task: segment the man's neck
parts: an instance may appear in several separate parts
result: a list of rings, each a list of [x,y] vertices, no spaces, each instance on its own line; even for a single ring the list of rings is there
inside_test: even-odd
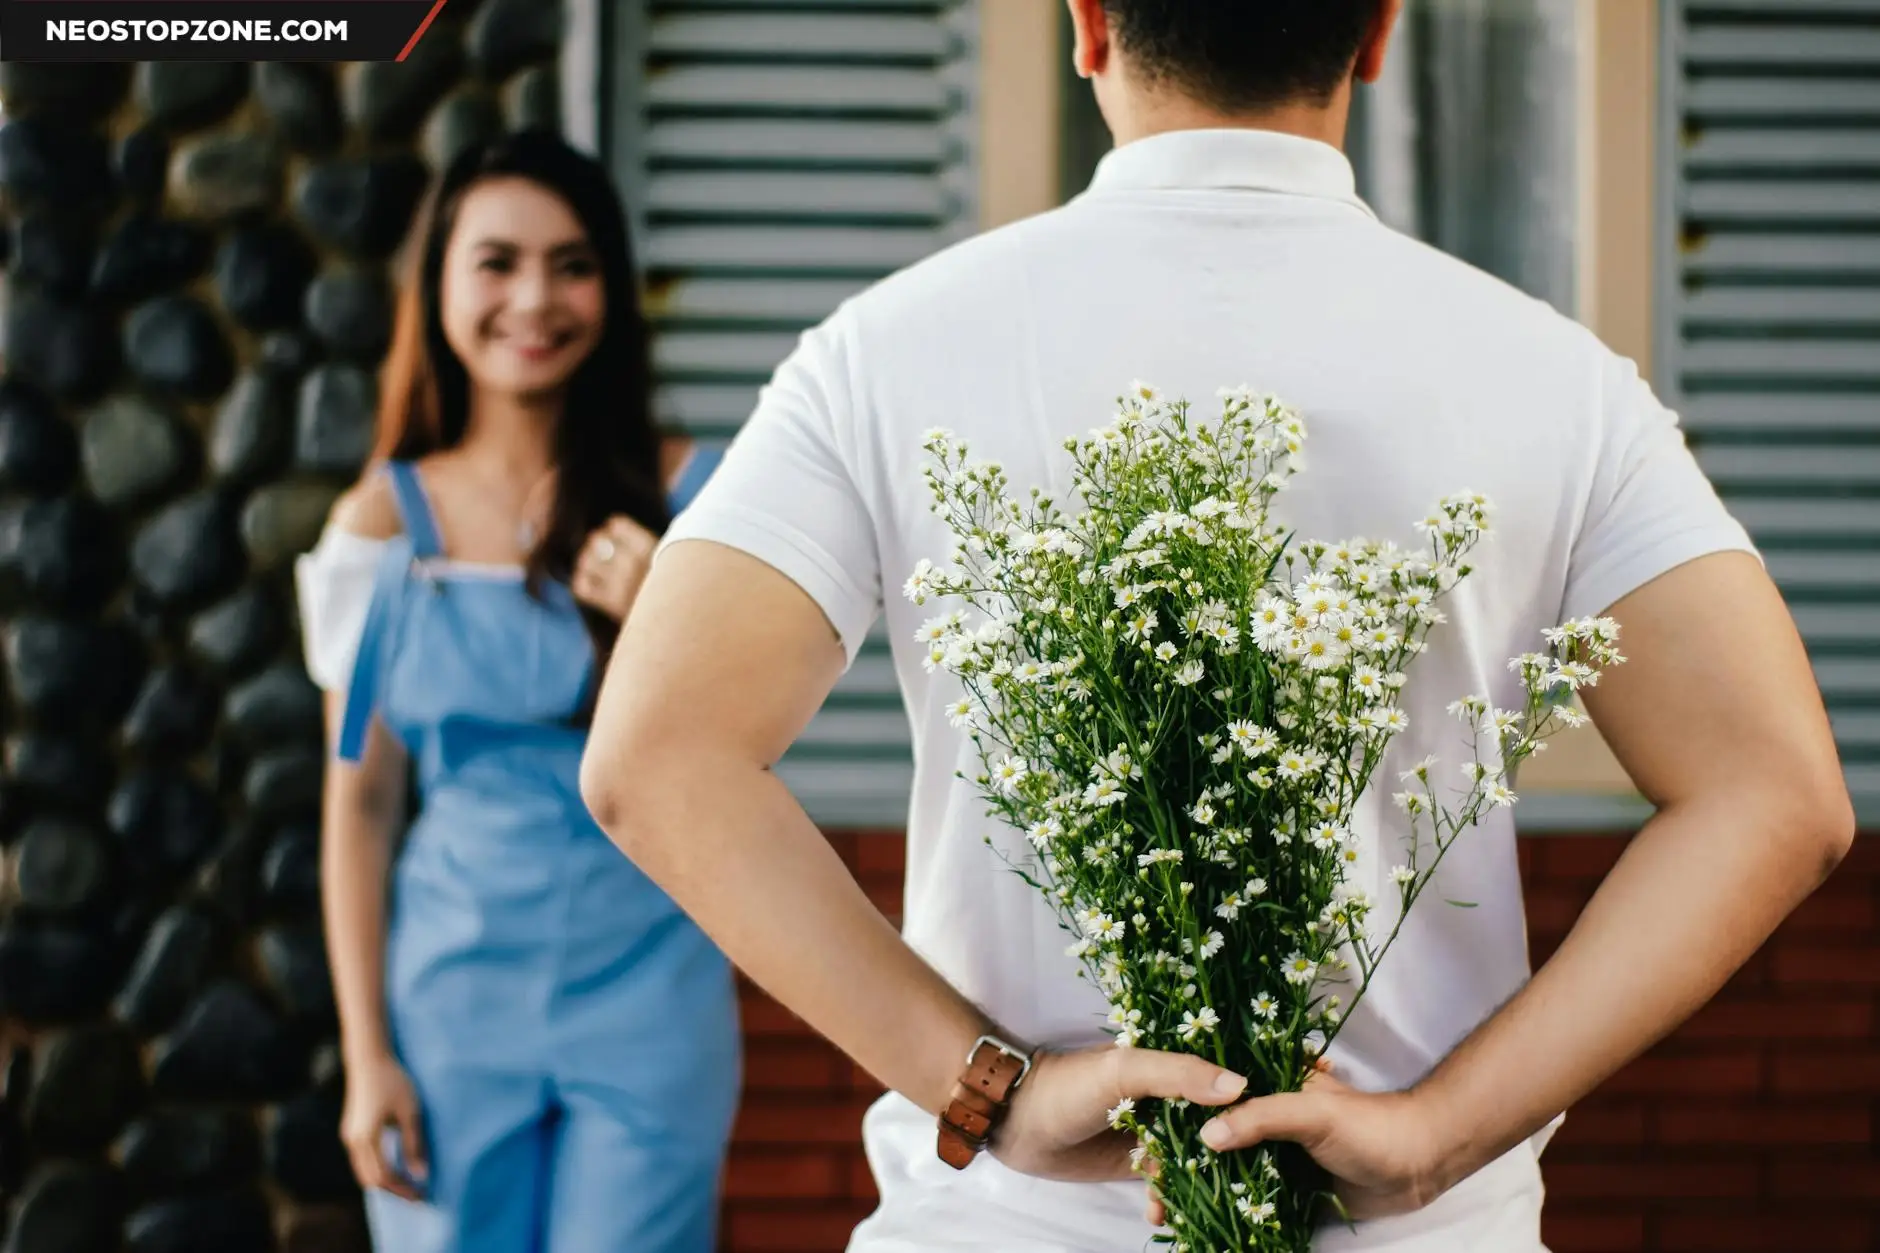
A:
[[[1316,140],[1342,149],[1349,117],[1349,94],[1341,92],[1329,105],[1289,104],[1253,113],[1227,114],[1175,93],[1162,93],[1138,100],[1128,114],[1113,121],[1113,138],[1118,148],[1136,140],[1177,131],[1211,129],[1241,129],[1277,132]]]

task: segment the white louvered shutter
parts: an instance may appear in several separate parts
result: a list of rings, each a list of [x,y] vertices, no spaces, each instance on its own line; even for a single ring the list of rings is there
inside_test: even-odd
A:
[[[750,413],[759,390],[805,329],[824,318],[844,297],[976,230],[974,2],[949,0],[621,0],[613,20],[608,152],[628,202],[649,294],[660,413],[707,443],[727,442]],[[905,821],[912,769],[908,727],[885,638],[879,630],[778,770],[812,817],[825,826],[898,827]]]
[[[1666,0],[1663,47],[1665,128],[1661,168],[1659,383],[1681,410],[1698,458],[1759,544],[1805,635],[1863,823],[1880,819],[1880,0]]]

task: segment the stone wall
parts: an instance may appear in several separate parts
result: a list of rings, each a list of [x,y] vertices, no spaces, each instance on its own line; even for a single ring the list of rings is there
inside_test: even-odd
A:
[[[301,667],[291,583],[291,559],[314,542],[333,496],[356,475],[370,444],[378,362],[389,341],[393,253],[433,170],[464,142],[506,126],[557,124],[556,56],[564,17],[554,0],[453,0],[405,64],[0,65],[0,177],[8,302],[0,399],[0,632],[4,669],[0,930],[0,1176],[10,1253],[334,1251],[362,1247],[355,1188],[335,1135],[340,1092],[332,995],[319,932],[317,842],[322,759],[320,698]]]

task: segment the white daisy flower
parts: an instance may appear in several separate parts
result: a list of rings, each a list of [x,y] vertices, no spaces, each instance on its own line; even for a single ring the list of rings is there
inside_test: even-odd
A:
[[[1213,1032],[1219,1025],[1220,1021],[1218,1014],[1210,1007],[1204,1007],[1198,1011],[1184,1011],[1179,1033],[1185,1042],[1194,1042],[1200,1035]]]

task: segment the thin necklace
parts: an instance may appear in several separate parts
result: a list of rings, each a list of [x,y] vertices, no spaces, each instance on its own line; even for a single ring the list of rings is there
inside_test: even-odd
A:
[[[540,536],[540,531],[534,519],[534,503],[544,484],[551,482],[556,472],[552,467],[541,476],[524,497],[521,508],[521,516],[516,528],[516,538],[520,551],[526,555],[533,552]]]

